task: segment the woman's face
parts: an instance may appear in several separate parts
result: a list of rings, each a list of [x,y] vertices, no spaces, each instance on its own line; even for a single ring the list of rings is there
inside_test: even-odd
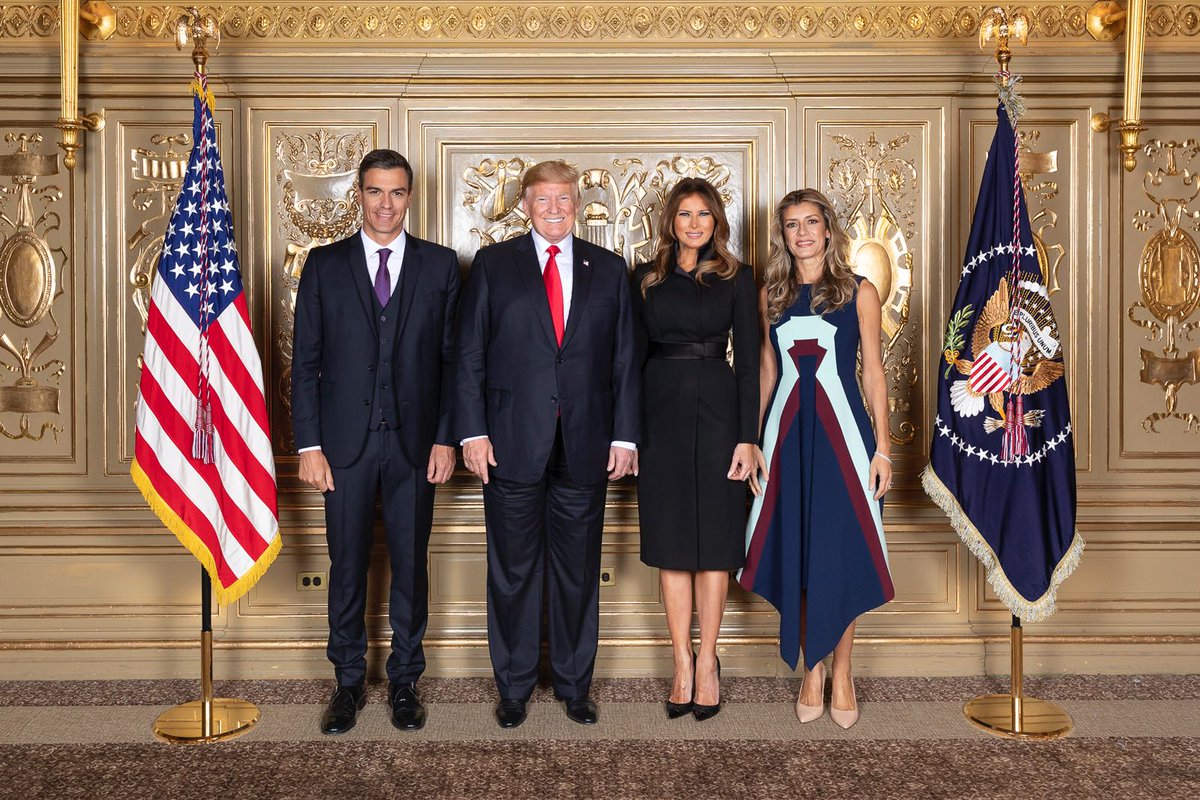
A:
[[[782,214],[782,231],[784,242],[795,261],[809,261],[823,258],[828,241],[829,233],[821,208],[813,202],[805,201],[785,209]]]
[[[675,215],[673,232],[681,248],[698,251],[710,242],[715,230],[716,220],[704,199],[698,193],[683,198]]]

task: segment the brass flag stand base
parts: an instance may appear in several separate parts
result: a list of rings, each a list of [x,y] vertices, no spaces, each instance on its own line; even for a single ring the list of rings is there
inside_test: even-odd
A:
[[[201,699],[178,705],[162,713],[154,722],[153,729],[155,736],[168,742],[178,744],[197,744],[228,740],[248,732],[258,721],[260,714],[258,708],[252,703],[238,699],[213,697],[212,668],[211,589],[209,577],[202,566]]]
[[[1009,694],[994,694],[977,696],[964,705],[964,715],[973,725],[993,735],[1022,740],[1046,740],[1065,736],[1072,728],[1072,720],[1065,710],[1050,701],[1024,697],[1022,687],[1023,671],[1022,628],[1020,619],[1013,615],[1011,631],[1011,689]]]

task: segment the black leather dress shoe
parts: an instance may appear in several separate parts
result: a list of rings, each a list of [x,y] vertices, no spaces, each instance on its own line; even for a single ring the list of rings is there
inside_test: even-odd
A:
[[[495,709],[495,716],[500,728],[514,728],[519,726],[525,721],[527,714],[525,701],[516,699],[501,699]]]
[[[568,718],[577,723],[588,725],[595,724],[598,720],[598,712],[596,704],[587,696],[575,698],[564,698],[565,711]]]
[[[342,734],[352,729],[356,723],[357,712],[365,706],[366,700],[364,688],[362,684],[351,686],[338,686],[335,690],[326,709],[323,713],[320,722],[320,729],[323,734],[330,735]]]
[[[424,727],[426,719],[426,710],[420,700],[415,683],[389,683],[389,697],[391,722],[397,729],[407,731],[415,731]]]

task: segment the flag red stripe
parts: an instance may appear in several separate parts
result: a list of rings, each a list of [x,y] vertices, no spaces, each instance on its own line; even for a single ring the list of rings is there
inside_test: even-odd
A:
[[[245,512],[227,492],[215,464],[207,464],[193,460],[188,461],[194,472],[210,489],[216,500],[226,528],[250,558],[256,561],[269,546],[263,534],[258,533]],[[191,452],[193,433],[190,423],[184,420],[177,409],[164,394],[156,378],[150,370],[144,370],[140,387],[142,400],[180,452],[186,454]],[[269,536],[270,530],[263,533]]]
[[[223,403],[224,395],[214,391],[209,397],[214,427],[226,451],[231,457],[231,462],[239,471],[249,486],[273,515],[277,515],[277,495],[273,476],[262,462],[263,455],[270,459],[270,454],[259,454],[247,443],[241,433],[230,419]],[[198,365],[186,346],[175,334],[175,330],[168,325],[160,314],[152,327],[148,320],[148,337],[152,337],[155,345],[177,372],[186,385],[198,375]],[[190,447],[180,449],[190,453]]]
[[[142,436],[138,435],[135,442],[135,458],[162,501],[168,505],[213,556],[216,565],[218,580],[224,588],[233,585],[238,579],[225,560],[216,533],[208,517],[195,506],[187,495],[161,465],[156,452]]]

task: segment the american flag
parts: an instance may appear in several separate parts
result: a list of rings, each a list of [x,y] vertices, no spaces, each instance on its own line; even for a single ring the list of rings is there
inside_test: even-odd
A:
[[[231,604],[251,588],[280,550],[275,476],[259,353],[252,336],[212,114],[213,100],[204,75],[197,73],[194,87],[193,147],[184,184],[171,217],[151,294],[136,419],[135,455],[130,475],[162,522],[206,567],[219,603]]]

